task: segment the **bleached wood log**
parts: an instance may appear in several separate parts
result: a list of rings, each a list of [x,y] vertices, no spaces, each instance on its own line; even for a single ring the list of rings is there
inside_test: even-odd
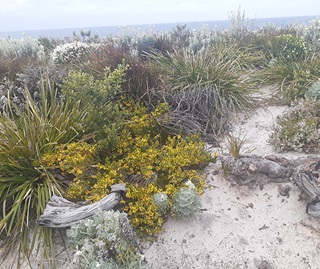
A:
[[[302,192],[308,196],[306,210],[307,214],[314,217],[320,217],[320,162],[319,158],[310,156],[299,158],[295,160],[289,160],[283,157],[279,157],[275,155],[271,155],[264,157],[256,155],[245,155],[235,158],[229,155],[222,156],[222,162],[224,166],[228,171],[228,175],[239,184],[244,185],[249,185],[254,181],[261,183],[262,182],[274,182],[278,183],[292,181],[300,188]]]
[[[93,216],[95,212],[99,209],[106,210],[111,210],[119,203],[121,199],[122,193],[126,191],[124,184],[116,184],[111,187],[111,193],[107,195],[99,201],[92,204],[86,205],[80,205],[69,201],[59,196],[53,195],[46,207],[43,213],[38,220],[37,223],[42,226],[54,228],[64,228],[69,227],[75,224],[81,220],[89,217]]]
[[[228,155],[223,157],[222,158],[222,162],[225,168],[228,169],[228,174],[232,177],[236,177],[238,182],[245,184],[252,178],[257,179],[261,175],[268,177],[273,182],[281,182],[288,181],[294,170],[289,166],[284,165],[273,160],[256,155],[244,155],[237,158]]]

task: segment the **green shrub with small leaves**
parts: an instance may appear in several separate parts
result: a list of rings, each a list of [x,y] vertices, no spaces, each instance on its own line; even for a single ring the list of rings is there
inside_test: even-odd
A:
[[[269,141],[279,152],[294,150],[292,151],[305,152],[318,152],[320,149],[320,105],[319,101],[306,99],[308,100],[300,100],[295,102],[287,111],[277,118],[276,124],[273,128],[273,132],[270,137]]]

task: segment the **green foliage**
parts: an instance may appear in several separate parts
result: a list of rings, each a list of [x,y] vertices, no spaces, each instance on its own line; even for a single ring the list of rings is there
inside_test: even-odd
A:
[[[119,65],[118,68],[113,71],[106,67],[102,77],[97,79],[91,74],[80,72],[71,72],[66,80],[62,83],[62,92],[69,96],[74,100],[79,101],[82,108],[87,114],[85,124],[85,131],[88,133],[96,133],[98,138],[100,139],[106,136],[114,139],[117,134],[117,130],[121,127],[121,114],[117,101],[118,97],[122,90],[121,87],[124,81],[124,74],[128,67],[123,65]]]
[[[310,99],[317,100],[319,101],[320,99],[320,80],[317,81],[310,86],[307,90],[305,94],[306,97]]]
[[[287,35],[282,35],[275,37],[271,39],[270,50],[270,54],[271,54],[273,58],[277,58],[280,61],[289,61],[289,62],[301,60],[305,60],[308,53],[308,49],[303,38],[295,36],[289,34]]]
[[[172,208],[172,212],[174,217],[182,219],[191,219],[195,217],[195,213],[200,210],[201,204],[195,187],[190,180],[186,183],[188,187],[182,187],[179,191],[175,193],[173,197]]]
[[[300,152],[319,152],[320,148],[319,140],[320,142],[320,105],[319,101],[306,99],[308,100],[300,100],[294,103],[290,109],[277,118],[277,122],[273,129],[273,133],[270,137],[269,142],[279,151],[288,151],[292,150]]]
[[[173,128],[182,130],[187,133],[191,133],[195,131],[213,134],[219,134],[223,133],[223,126],[228,119],[229,113],[241,110],[250,110],[252,107],[252,88],[249,82],[243,78],[243,69],[247,64],[246,53],[234,47],[218,46],[196,54],[186,51],[173,53],[166,56],[158,53],[149,56],[156,61],[159,72],[163,75],[164,82],[168,84],[171,90],[161,93],[172,108],[176,122],[170,123]]]
[[[43,211],[52,194],[62,192],[64,183],[55,178],[43,167],[37,166],[37,162],[44,153],[51,151],[58,145],[67,143],[75,139],[81,134],[83,113],[79,109],[79,103],[74,103],[68,98],[58,98],[57,92],[52,89],[48,81],[42,83],[40,95],[40,103],[38,104],[34,101],[28,91],[26,91],[26,99],[27,101],[25,109],[18,114],[9,109],[9,114],[3,114],[0,118],[0,205],[1,203],[0,215],[4,217],[0,220],[0,230],[6,238],[6,246],[9,250],[19,240],[19,251],[28,256],[34,247],[36,238],[40,235],[40,239],[44,241],[44,257],[51,256],[52,247],[52,242],[51,231],[45,229],[38,232],[37,227],[33,236],[31,245],[29,244],[28,239],[30,228],[34,225],[34,221],[39,218]]]
[[[90,219],[86,219],[73,226],[67,231],[67,235],[70,246],[75,250],[74,257],[74,262],[78,269],[102,268],[107,269],[111,268],[134,269],[141,269],[144,262],[136,247],[137,243],[135,233],[130,225],[127,214],[116,211],[99,211]]]
[[[283,61],[277,61],[273,64],[268,66],[256,74],[257,79],[264,84],[271,85],[276,85],[279,92],[277,97],[283,101],[284,103],[289,104],[296,99],[303,98],[307,89],[315,82],[317,81],[320,75],[320,59],[315,57],[314,57],[303,60],[295,61],[291,62]]]
[[[246,141],[245,139],[245,135],[244,137],[236,136],[235,136],[231,134],[229,135],[228,135],[226,139],[227,145],[227,149],[228,149],[230,154],[235,158],[239,158],[241,150]]]
[[[161,192],[157,193],[153,196],[153,202],[157,205],[157,209],[161,214],[165,214],[168,211],[169,207],[169,202],[168,197],[165,193]]]

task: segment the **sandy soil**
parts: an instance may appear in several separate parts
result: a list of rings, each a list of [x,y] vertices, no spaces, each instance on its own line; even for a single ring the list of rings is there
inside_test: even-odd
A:
[[[253,269],[286,269],[315,269],[320,268],[320,220],[312,218],[305,213],[306,201],[300,200],[300,190],[290,182],[282,185],[290,185],[291,189],[288,196],[282,196],[279,192],[279,184],[271,183],[260,188],[252,189],[246,186],[239,186],[223,177],[222,172],[216,173],[220,168],[220,164],[216,163],[207,168],[209,174],[207,181],[209,187],[201,198],[202,204],[202,212],[198,213],[195,220],[188,222],[171,219],[165,224],[163,233],[159,235],[157,240],[145,249],[145,256],[151,269],[169,268],[174,269],[187,269],[191,268],[204,269],[240,269],[244,268]],[[264,156],[275,152],[267,142],[277,116],[281,114],[285,108],[273,106],[262,109],[258,109],[257,113],[250,116],[240,116],[235,118],[234,125],[234,133],[246,138],[245,151]],[[281,154],[288,158],[295,158],[304,155],[295,153]]]

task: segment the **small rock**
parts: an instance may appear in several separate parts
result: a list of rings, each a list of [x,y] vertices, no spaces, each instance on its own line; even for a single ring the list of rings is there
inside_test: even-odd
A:
[[[287,196],[289,198],[290,193],[289,195],[289,193],[291,189],[292,188],[288,185],[281,186],[283,185],[278,185],[278,190],[279,194],[283,196]]]

